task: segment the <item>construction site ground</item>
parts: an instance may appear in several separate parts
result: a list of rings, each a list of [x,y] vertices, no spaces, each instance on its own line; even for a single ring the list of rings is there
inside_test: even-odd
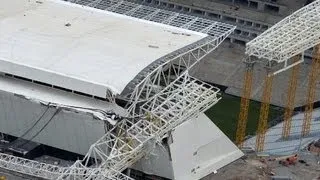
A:
[[[22,174],[15,172],[9,171],[5,169],[0,168],[0,180],[42,180],[44,179],[29,176],[24,174]],[[1,179],[2,178],[4,179]]]
[[[280,177],[295,180],[320,180],[320,167],[319,163],[320,159],[319,155],[312,154],[307,152],[302,152],[298,154],[298,159],[295,165],[290,165],[286,166],[279,164],[279,160],[273,160],[276,158],[282,158],[278,156],[258,156],[255,154],[248,154],[242,158],[226,166],[221,169],[215,174],[210,174],[202,180],[269,180],[273,177]],[[300,162],[299,160],[304,160]]]

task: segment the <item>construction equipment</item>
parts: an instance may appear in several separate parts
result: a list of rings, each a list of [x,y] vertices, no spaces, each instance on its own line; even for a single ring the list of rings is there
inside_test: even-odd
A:
[[[313,105],[315,96],[316,84],[319,76],[320,70],[320,45],[316,45],[314,49],[314,52],[312,60],[311,70],[309,74],[309,83],[308,87],[307,100],[304,113],[304,118],[302,126],[302,130],[301,134],[302,136],[306,136],[309,134],[310,130],[311,121],[312,117]]]
[[[281,159],[279,160],[279,164],[281,164],[285,166],[294,165],[295,165],[298,159],[298,155],[296,153],[295,155],[287,157],[283,159]]]
[[[296,91],[297,87],[297,82],[299,69],[299,65],[297,65],[292,68],[287,95],[287,99],[284,116],[284,123],[282,133],[282,137],[285,139],[290,135],[291,125],[292,116],[294,108],[295,96]],[[302,56],[298,55],[294,57],[294,61],[297,62],[302,58],[300,57]]]
[[[272,83],[274,75],[268,73],[265,79],[264,89],[262,97],[262,102],[260,110],[260,114],[259,118],[257,134],[256,141],[256,151],[259,152],[263,151],[264,148],[265,134],[267,130],[268,126],[268,122],[269,108],[272,91]]]
[[[253,69],[252,64],[247,64],[246,70],[245,72],[243,88],[241,99],[240,110],[237,128],[236,137],[236,143],[240,149],[241,147],[242,149],[244,139],[245,137],[246,128],[248,116],[249,107],[251,91],[252,87],[253,71]]]

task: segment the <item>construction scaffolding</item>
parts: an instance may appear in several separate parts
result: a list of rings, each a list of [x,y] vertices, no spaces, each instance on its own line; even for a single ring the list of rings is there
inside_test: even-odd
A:
[[[304,59],[291,58],[298,55],[320,43],[320,0],[317,0],[295,12],[278,23],[251,41],[246,44],[246,53],[249,57],[248,60],[255,58],[255,62],[261,63],[271,71],[266,80],[262,100],[256,143],[256,149],[258,152],[263,151],[264,146],[264,142],[268,119],[268,111],[271,94],[272,80],[273,76],[290,68],[294,67],[289,87],[287,103],[287,109],[285,115],[285,124],[283,130],[283,137],[287,137],[290,135],[291,119],[292,110],[294,106],[295,87],[297,83],[298,64],[304,61]],[[310,78],[307,107],[306,110],[306,119],[303,128],[304,136],[310,129],[310,121],[314,96],[315,81],[317,72],[311,72]],[[319,68],[314,57],[312,69],[318,70]]]
[[[313,105],[315,98],[315,93],[317,82],[319,78],[320,68],[320,45],[317,45],[314,49],[314,51],[312,61],[311,70],[309,74],[309,82],[307,96],[306,104],[305,109],[305,114],[302,129],[301,135],[303,136],[307,136],[309,134],[310,130],[310,126],[312,117]]]
[[[282,136],[285,140],[290,134],[291,127],[291,123],[294,107],[295,97],[297,86],[298,75],[299,69],[299,65],[297,65],[292,68],[291,77],[290,75],[289,85],[287,93],[287,99],[284,116],[284,123],[282,132]],[[293,57],[295,58],[295,62],[299,61],[301,58],[301,56],[300,55]]]
[[[241,99],[240,110],[238,122],[237,126],[236,137],[236,143],[240,149],[241,147],[242,149],[244,139],[245,139],[246,130],[248,118],[249,107],[251,92],[252,88],[253,68],[253,64],[247,64],[246,71],[245,69],[245,74],[244,78],[243,87]]]
[[[268,73],[267,73],[264,84],[264,88],[263,92],[259,118],[258,125],[256,143],[256,151],[259,152],[263,151],[265,138],[265,135],[268,128],[268,121],[269,111],[270,101],[272,93],[272,84],[274,76]]]

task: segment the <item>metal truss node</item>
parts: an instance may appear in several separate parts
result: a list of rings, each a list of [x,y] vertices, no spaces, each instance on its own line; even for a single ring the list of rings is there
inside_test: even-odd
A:
[[[154,8],[125,1],[111,0],[69,0],[71,2],[90,7],[122,14],[133,17],[199,32],[206,33],[210,35],[197,42],[169,54],[157,60],[149,67],[139,73],[135,79],[128,86],[127,91],[118,96],[128,101],[126,108],[128,116],[119,122],[113,127],[100,139],[90,146],[89,150],[84,159],[76,161],[71,167],[62,167],[30,160],[1,153],[0,154],[0,167],[10,170],[46,179],[91,180],[134,180],[120,172],[124,170],[151,151],[154,147],[169,131],[185,121],[197,116],[219,101],[219,89],[190,76],[188,71],[205,56],[218,47],[223,40],[234,31],[235,26],[230,25],[205,19]],[[115,96],[109,93],[108,98],[111,102],[115,102]]]
[[[306,50],[311,48],[320,43],[320,0],[317,0],[295,12],[278,23],[251,41],[246,44],[246,54],[250,56],[254,56],[265,60],[283,64],[283,67],[274,73],[278,73],[290,68],[297,64],[303,61],[293,62],[289,59],[299,54],[300,54]]]

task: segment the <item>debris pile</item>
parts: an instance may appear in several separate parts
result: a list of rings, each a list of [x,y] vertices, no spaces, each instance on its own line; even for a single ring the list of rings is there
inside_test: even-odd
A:
[[[318,155],[320,155],[320,139],[317,141],[315,141],[311,143],[308,147],[308,150],[312,153]]]

